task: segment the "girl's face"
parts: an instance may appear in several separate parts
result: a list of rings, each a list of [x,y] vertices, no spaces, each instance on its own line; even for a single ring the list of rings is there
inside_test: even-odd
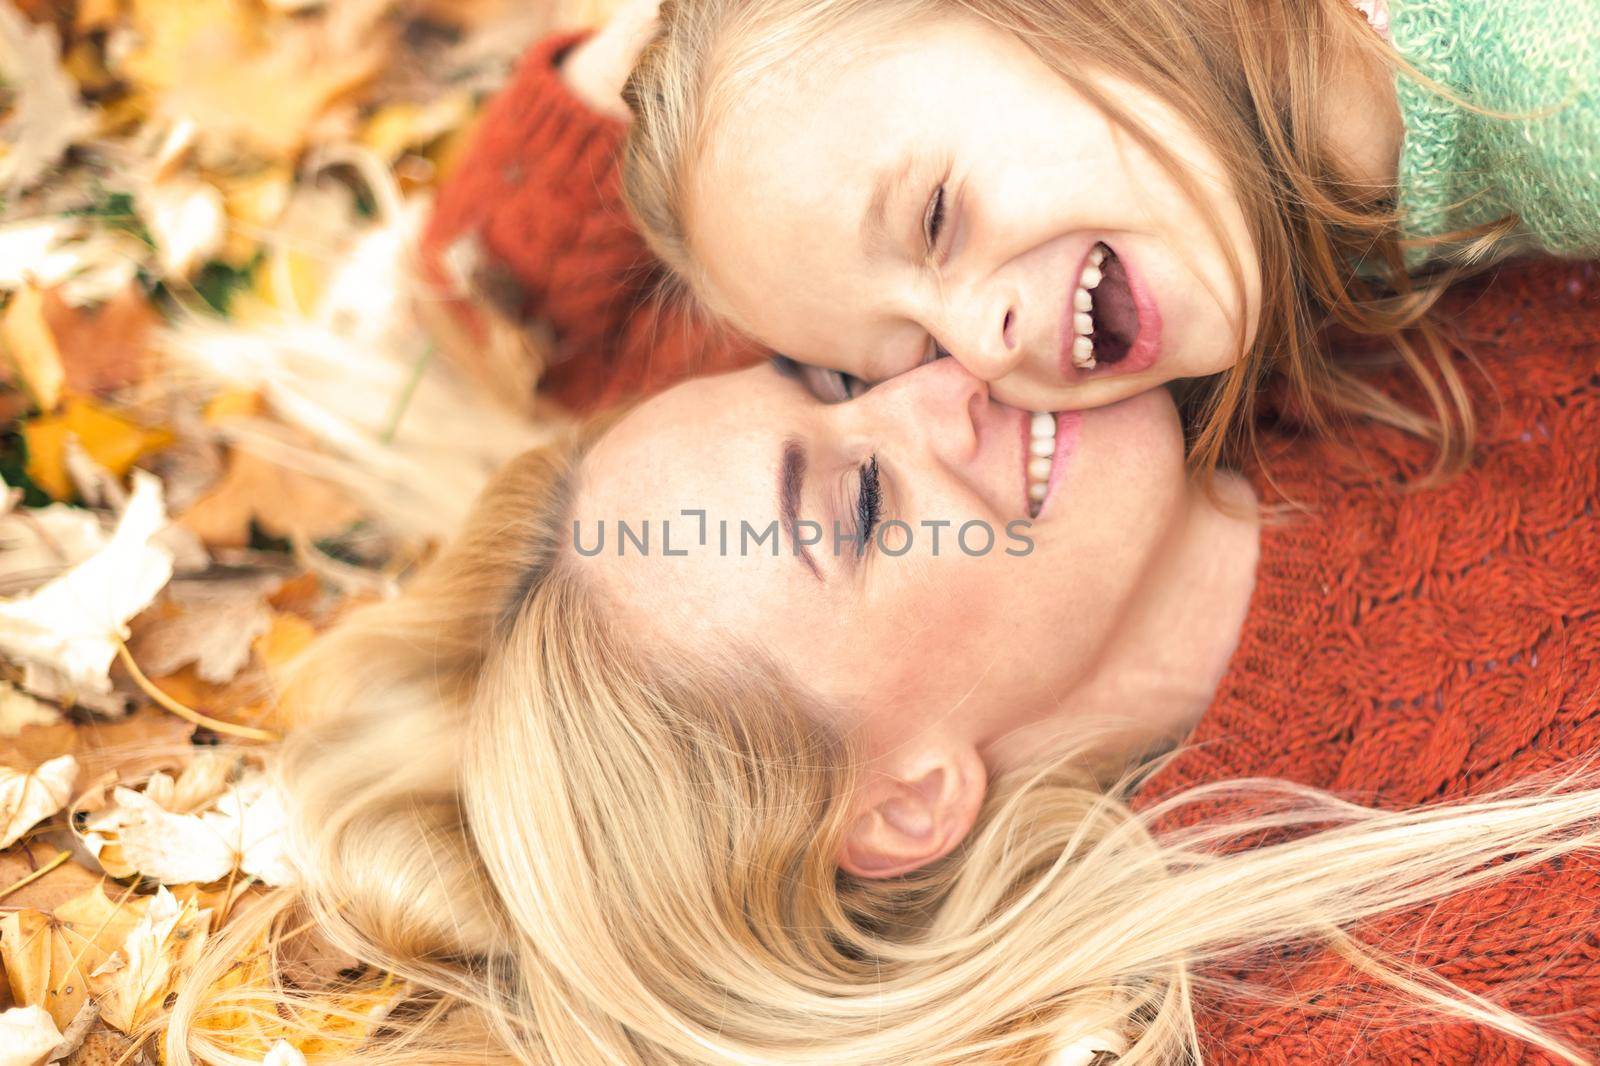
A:
[[[987,385],[946,358],[904,374],[845,403],[822,403],[799,376],[770,365],[680,385],[633,410],[602,438],[584,461],[573,516],[578,559],[620,611],[621,625],[648,646],[690,651],[753,645],[764,650],[841,714],[841,726],[866,725],[870,745],[881,750],[956,715],[972,736],[1017,723],[1019,711],[1042,716],[1063,710],[1120,638],[1161,554],[1199,492],[1186,480],[1181,425],[1166,390],[1150,390],[1115,405],[1041,418],[994,400]],[[1048,492],[1032,520],[1027,484],[1042,471]],[[1047,470],[1028,469],[1037,450]]]
[[[977,21],[947,19],[910,24],[865,39],[865,47],[827,56],[820,48],[744,95],[715,122],[690,186],[686,214],[690,245],[708,301],[770,347],[796,359],[875,383],[906,372],[944,350],[989,384],[996,399],[1027,410],[1052,411],[1111,403],[1174,379],[1216,373],[1230,366],[1255,336],[1261,282],[1249,232],[1223,165],[1189,124],[1151,95],[1107,72],[1083,71],[1105,96],[1134,116],[1178,160],[1204,193],[1195,204],[1156,159],[1017,39]],[[1230,270],[1230,254],[1244,274],[1239,282]],[[1226,239],[1219,241],[1207,217],[1219,223]]]

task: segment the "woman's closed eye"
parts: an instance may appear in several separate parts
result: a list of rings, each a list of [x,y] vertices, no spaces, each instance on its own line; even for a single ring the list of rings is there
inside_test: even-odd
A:
[[[882,497],[878,461],[875,453],[858,468],[859,481],[855,511],[857,554],[863,554],[881,517]]]

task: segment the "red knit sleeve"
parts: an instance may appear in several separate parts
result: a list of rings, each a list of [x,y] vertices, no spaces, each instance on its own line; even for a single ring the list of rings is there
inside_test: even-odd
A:
[[[582,37],[566,33],[538,42],[523,59],[514,78],[488,106],[459,166],[443,186],[421,241],[420,268],[430,300],[444,303],[457,325],[481,341],[484,335],[483,304],[549,338],[542,388],[561,402],[578,409],[591,409],[664,387],[684,376],[741,365],[760,357],[756,348],[700,321],[690,309],[659,296],[664,269],[651,255],[624,210],[618,163],[626,125],[594,111],[572,94],[559,74],[560,59]]]

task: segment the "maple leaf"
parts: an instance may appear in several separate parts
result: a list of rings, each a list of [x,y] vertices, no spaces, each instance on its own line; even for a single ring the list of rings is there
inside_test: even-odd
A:
[[[166,523],[159,482],[151,475],[135,471],[132,496],[109,541],[93,555],[31,593],[0,601],[0,650],[14,660],[31,662],[50,670],[85,690],[103,692],[111,690],[108,671],[120,640],[127,636],[126,622],[150,603],[172,575],[171,553],[150,542]]]
[[[79,771],[76,761],[71,755],[62,755],[30,771],[21,771],[0,765],[0,849],[8,847],[36,824],[61,810],[70,798]]]
[[[246,451],[234,450],[222,480],[178,519],[208,545],[241,547],[249,544],[252,521],[269,535],[286,538],[301,536],[314,540],[341,533],[361,517],[361,511],[337,485],[291,470]]]
[[[24,426],[22,432],[28,447],[27,475],[40,487],[57,499],[71,499],[73,486],[67,462],[68,441],[75,438],[88,455],[116,476],[124,475],[139,458],[168,445],[172,435],[160,429],[148,429],[85,400],[71,398],[58,413],[33,419]]]
[[[19,94],[11,115],[0,127],[0,139],[10,148],[0,159],[0,192],[11,195],[33,184],[59,160],[68,147],[95,129],[94,115],[80,104],[77,87],[61,68],[59,42],[53,27],[30,24],[9,2],[0,2],[0,71]]]
[[[22,1005],[45,1007],[59,1027],[69,1026],[90,994],[88,974],[112,957],[141,919],[150,901],[146,898],[108,899],[100,885],[56,907],[52,914],[29,908],[0,917],[0,956],[14,1001]]]
[[[194,122],[205,141],[201,157],[213,162],[234,157],[236,146],[272,160],[296,155],[319,120],[339,100],[370,79],[378,69],[388,44],[379,18],[389,6],[387,0],[348,1],[321,18],[263,20],[246,0],[133,0],[131,21],[141,43],[123,59],[119,71],[143,92],[153,113],[166,120]]]
[[[192,901],[180,902],[163,886],[149,902],[146,910],[117,951],[88,974],[90,988],[100,1006],[102,1019],[115,1029],[129,1034],[160,1005],[175,976],[192,964],[202,949],[211,912],[200,908]]]
[[[91,307],[74,306],[55,288],[44,293],[44,315],[60,354],[67,390],[81,394],[103,393],[145,380],[156,369],[149,338],[159,319],[147,299],[136,285],[127,285],[106,300]]]
[[[178,581],[169,586],[166,598],[174,613],[142,627],[133,646],[136,660],[150,677],[163,678],[193,662],[198,679],[218,685],[230,682],[249,661],[257,639],[271,630],[274,615],[265,598],[280,582],[275,576],[251,576],[223,581]]]
[[[121,786],[114,791],[112,805],[88,821],[85,843],[112,876],[124,877],[136,872],[165,884],[206,883],[220,880],[236,869],[272,886],[288,884],[294,877],[284,852],[283,829],[286,815],[279,795],[258,770],[223,790],[209,810],[186,814],[182,808],[195,805],[193,785],[187,798],[177,792],[184,779],[175,784],[169,776],[156,775],[143,792]]]
[[[54,725],[26,727],[15,738],[0,738],[0,763],[30,769],[62,754],[73,754],[80,766],[80,779],[88,789],[103,778],[118,780],[138,780],[159,769],[179,766],[194,752],[190,741],[195,725],[154,708],[144,707],[117,721],[92,720],[81,724],[62,722]]]

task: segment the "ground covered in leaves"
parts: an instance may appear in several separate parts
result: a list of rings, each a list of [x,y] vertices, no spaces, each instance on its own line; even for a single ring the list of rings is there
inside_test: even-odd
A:
[[[414,398],[431,350],[395,325],[399,261],[430,193],[458,155],[480,105],[527,42],[556,23],[589,18],[584,4],[508,0],[0,0],[0,577],[0,1065],[153,1063],[161,1058],[149,1026],[199,946],[267,889],[293,879],[281,846],[282,805],[264,770],[286,723],[277,699],[285,666],[353,605],[390,594],[437,541],[426,499],[385,513],[327,468],[290,460],[318,446],[316,390],[285,385],[279,354],[315,334],[400,354],[402,372],[372,387],[355,450],[389,446],[404,430],[425,447],[430,429]],[[400,991],[386,974],[344,973],[356,1021],[330,1022],[318,1046],[285,1042],[259,1017],[231,1025],[236,1053],[280,1066],[331,1059],[367,1035]],[[261,963],[246,953],[237,980]]]

